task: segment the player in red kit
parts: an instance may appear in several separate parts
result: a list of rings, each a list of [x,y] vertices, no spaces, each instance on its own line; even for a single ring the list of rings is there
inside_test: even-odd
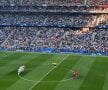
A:
[[[78,71],[76,70],[74,70],[72,76],[73,78],[77,78],[78,76]]]

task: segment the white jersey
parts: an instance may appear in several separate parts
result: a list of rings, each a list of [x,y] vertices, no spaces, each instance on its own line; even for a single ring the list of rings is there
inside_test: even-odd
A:
[[[19,67],[18,70],[18,75],[21,75],[19,74],[25,70],[25,65],[23,65]]]

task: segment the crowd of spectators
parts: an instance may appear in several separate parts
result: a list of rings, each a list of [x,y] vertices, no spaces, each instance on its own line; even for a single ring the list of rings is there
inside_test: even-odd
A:
[[[106,0],[0,0],[0,5],[87,5],[85,4],[90,5],[95,5],[104,4],[108,3],[108,1]]]
[[[0,16],[0,25],[14,25],[14,27],[0,27],[0,49],[26,50],[30,49],[35,50],[38,48],[52,48],[57,50],[58,51],[62,49],[74,50],[78,50],[97,51],[108,52],[108,29],[104,30],[105,29],[96,29],[90,28],[90,30],[84,31],[83,32],[83,27],[94,27],[98,26],[103,27],[108,26],[108,14],[74,14],[70,15],[54,14],[33,14],[27,13],[29,14],[19,13],[1,13]],[[56,11],[54,12],[61,11],[65,11],[63,12],[70,11],[94,11],[98,9],[99,8],[90,7],[87,5],[94,5],[107,4],[108,2],[107,0],[0,0],[0,11],[3,10],[21,10],[26,12],[26,10],[35,11]],[[76,27],[80,27],[80,29],[75,30],[68,28],[55,28],[35,27],[17,27],[15,26],[20,24],[21,25],[42,25],[58,25],[62,26],[67,25]],[[83,5],[81,6],[73,7],[73,5]],[[42,6],[37,6],[40,5]],[[85,5],[84,7],[82,6]]]
[[[67,4],[72,5],[79,5],[84,4],[84,1],[86,0],[0,0],[0,4],[3,5],[69,5]]]
[[[103,5],[106,4],[104,5],[108,4],[108,0],[87,0],[86,4],[89,5]]]
[[[35,36],[38,31],[36,30],[34,29],[36,28],[11,28],[11,31],[8,36],[7,39],[5,39],[4,43],[1,44],[2,47],[6,47],[11,48],[12,47],[13,48],[14,47],[20,49],[29,47],[31,43],[35,37]],[[8,29],[6,28],[4,28],[5,31],[7,29],[8,32]]]
[[[94,11],[98,10],[98,6],[30,6],[26,5],[28,6],[24,5],[22,6],[0,6],[0,10],[4,11],[2,10],[7,11],[7,10],[10,11],[8,10],[13,11],[29,11],[40,12],[38,11],[43,12],[41,11],[46,12],[53,12],[51,11],[56,12],[67,12],[65,11],[69,12],[67,11],[72,12],[80,12],[78,11],[82,12],[89,11]]]
[[[91,50],[94,51],[100,51],[107,52],[108,50],[108,30],[105,30],[107,31],[100,29],[102,30],[94,29],[95,30],[91,30],[85,33],[79,30],[73,31],[71,30],[67,31],[67,33],[63,39],[62,37],[61,44],[60,48],[64,48],[75,49],[81,49],[91,51]]]
[[[0,47],[5,48],[11,48],[24,50],[30,48],[34,49],[43,47],[46,48],[53,48],[58,50],[62,49],[77,50],[75,49],[88,50],[97,51],[108,52],[108,30],[100,29],[92,29],[87,32],[85,32],[81,30],[76,30],[60,28],[37,28],[31,27],[27,28],[27,27],[7,28],[5,27],[0,29],[0,36],[1,38],[0,43]]]
[[[6,40],[9,35],[11,31],[7,26],[4,30],[3,27],[0,27],[0,45]]]
[[[35,14],[31,15],[27,14],[29,15],[21,14],[0,14],[0,25],[8,25],[23,24],[33,24],[48,25],[68,25],[76,27],[86,27],[84,26],[89,27],[93,27],[99,24],[100,22],[101,24],[103,20],[105,24],[106,21],[106,25],[108,25],[107,21],[108,17],[108,14],[96,15],[79,15],[81,14],[77,15],[76,14],[74,15],[47,15]]]
[[[93,0],[97,2],[96,4],[92,4],[92,3],[96,3],[89,0],[89,2],[86,3],[87,0],[84,1],[84,3],[86,4],[78,4],[78,3],[83,1],[84,0],[81,0],[73,1],[68,4],[65,3],[64,5],[60,4],[59,3],[60,0],[57,2],[57,0],[54,0],[54,2],[55,2],[59,5],[57,5],[54,3],[53,4],[55,5],[51,5],[47,3],[48,4],[41,4],[43,5],[39,4],[33,5],[29,3],[30,4],[25,3],[27,4],[21,4],[19,3],[18,5],[14,4],[4,5],[5,3],[2,5],[1,3],[0,6],[0,11],[18,11],[22,12],[20,11],[24,12],[22,11],[35,12],[92,12],[90,11],[94,12],[103,11],[107,11],[108,9],[108,1],[105,2],[107,3],[104,3],[105,1],[102,2],[103,1],[98,0],[100,1]],[[41,1],[43,3],[47,1]],[[89,3],[92,2],[90,5],[87,3]],[[101,2],[103,3],[99,3],[100,2]],[[36,2],[38,2],[37,0]],[[98,6],[98,2],[99,4]],[[100,8],[101,7],[103,8]]]

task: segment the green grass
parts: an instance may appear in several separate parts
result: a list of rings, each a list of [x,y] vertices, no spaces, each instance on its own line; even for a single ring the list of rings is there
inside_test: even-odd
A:
[[[79,55],[63,54],[50,54],[34,53],[30,53],[12,52],[0,52],[0,90],[108,90],[108,57],[101,57],[83,56]],[[25,72],[22,73],[20,78],[17,74],[17,70],[20,65],[22,65],[23,63],[26,67]],[[75,69],[77,69],[79,74],[77,79],[72,79],[72,71]],[[57,63],[57,66],[55,67],[51,64],[53,63]]]

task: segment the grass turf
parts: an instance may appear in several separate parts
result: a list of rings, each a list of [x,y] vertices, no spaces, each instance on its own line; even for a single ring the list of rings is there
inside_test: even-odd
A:
[[[108,75],[108,57],[101,57],[83,56],[66,54],[49,54],[33,53],[29,53],[11,52],[0,52],[0,90],[108,90],[108,79],[107,81]],[[26,67],[26,71],[21,74],[21,76],[20,78],[17,74],[17,70],[20,65],[22,65],[23,63]],[[79,75],[77,79],[72,79],[72,71],[77,68]],[[57,66],[55,68],[52,64],[53,62],[57,63]]]

